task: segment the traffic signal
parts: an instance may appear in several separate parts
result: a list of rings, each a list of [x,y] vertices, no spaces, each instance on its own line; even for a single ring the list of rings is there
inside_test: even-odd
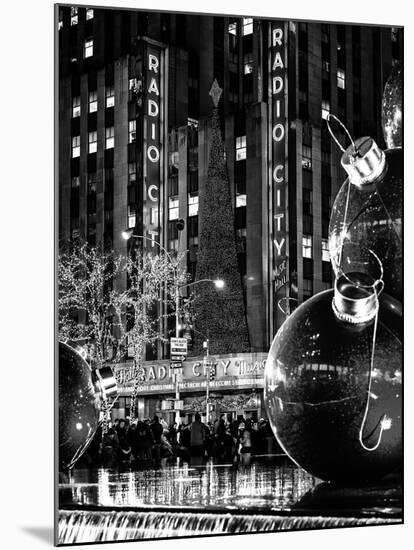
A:
[[[216,373],[215,368],[214,366],[210,366],[209,371],[209,380],[212,381],[215,379]]]

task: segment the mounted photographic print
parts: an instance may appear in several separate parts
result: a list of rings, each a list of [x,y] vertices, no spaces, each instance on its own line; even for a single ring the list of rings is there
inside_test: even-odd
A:
[[[402,522],[403,239],[403,28],[368,24],[280,20],[275,6],[274,19],[56,4],[56,191],[57,195],[56,476],[56,545],[397,524]]]

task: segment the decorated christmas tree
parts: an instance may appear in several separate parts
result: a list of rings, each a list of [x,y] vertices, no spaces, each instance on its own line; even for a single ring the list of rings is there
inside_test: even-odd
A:
[[[214,105],[211,121],[210,151],[207,177],[204,193],[200,198],[200,217],[201,221],[197,265],[196,280],[209,279],[222,279],[226,286],[221,290],[217,290],[213,285],[208,283],[197,285],[197,296],[195,302],[195,340],[194,353],[202,353],[202,334],[209,336],[211,354],[245,352],[249,351],[249,342],[242,287],[236,252],[235,223],[231,199],[218,111],[218,105],[222,91],[215,79],[210,92]]]

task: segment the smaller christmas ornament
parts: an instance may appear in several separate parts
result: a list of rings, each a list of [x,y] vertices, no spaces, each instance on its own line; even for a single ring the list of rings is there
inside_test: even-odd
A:
[[[59,342],[59,447],[59,472],[72,468],[85,451],[87,447],[92,440],[98,426],[101,403],[118,390],[112,371],[108,366],[93,372],[81,354],[65,343]]]
[[[279,443],[292,460],[313,475],[323,480],[350,483],[380,478],[400,465],[402,448],[401,417],[402,346],[400,338],[401,312],[397,301],[382,293],[382,272],[380,263],[373,252],[362,248],[359,255],[351,245],[348,251],[344,251],[334,289],[319,293],[298,307],[286,320],[276,335],[269,352],[265,370],[265,405],[273,431]]]
[[[384,274],[383,279],[386,292],[397,300],[402,301],[402,206],[403,187],[402,172],[403,167],[402,150],[398,149],[383,152],[371,137],[359,138],[354,142],[343,124],[332,114],[327,123],[332,136],[343,152],[341,163],[348,175],[348,179],[342,185],[334,201],[329,226],[329,248],[334,274],[338,273],[342,248],[346,242],[357,243],[373,251],[382,262]],[[329,125],[330,118],[334,119],[344,128],[352,144],[345,150],[335,137]]]
[[[402,80],[402,68],[399,62],[395,63],[385,86],[382,101],[382,124],[384,139],[389,149],[393,149],[402,147],[402,126],[403,122],[402,105],[402,93],[403,89]]]

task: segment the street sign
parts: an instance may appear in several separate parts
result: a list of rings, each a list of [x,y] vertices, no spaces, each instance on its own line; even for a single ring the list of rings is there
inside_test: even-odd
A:
[[[179,338],[175,337],[170,339],[170,350],[171,358],[178,356],[186,358],[187,354],[187,339],[185,338]],[[185,359],[181,359],[179,360],[183,360]]]
[[[172,369],[174,369],[182,368],[182,361],[180,360],[175,360],[169,364]]]

